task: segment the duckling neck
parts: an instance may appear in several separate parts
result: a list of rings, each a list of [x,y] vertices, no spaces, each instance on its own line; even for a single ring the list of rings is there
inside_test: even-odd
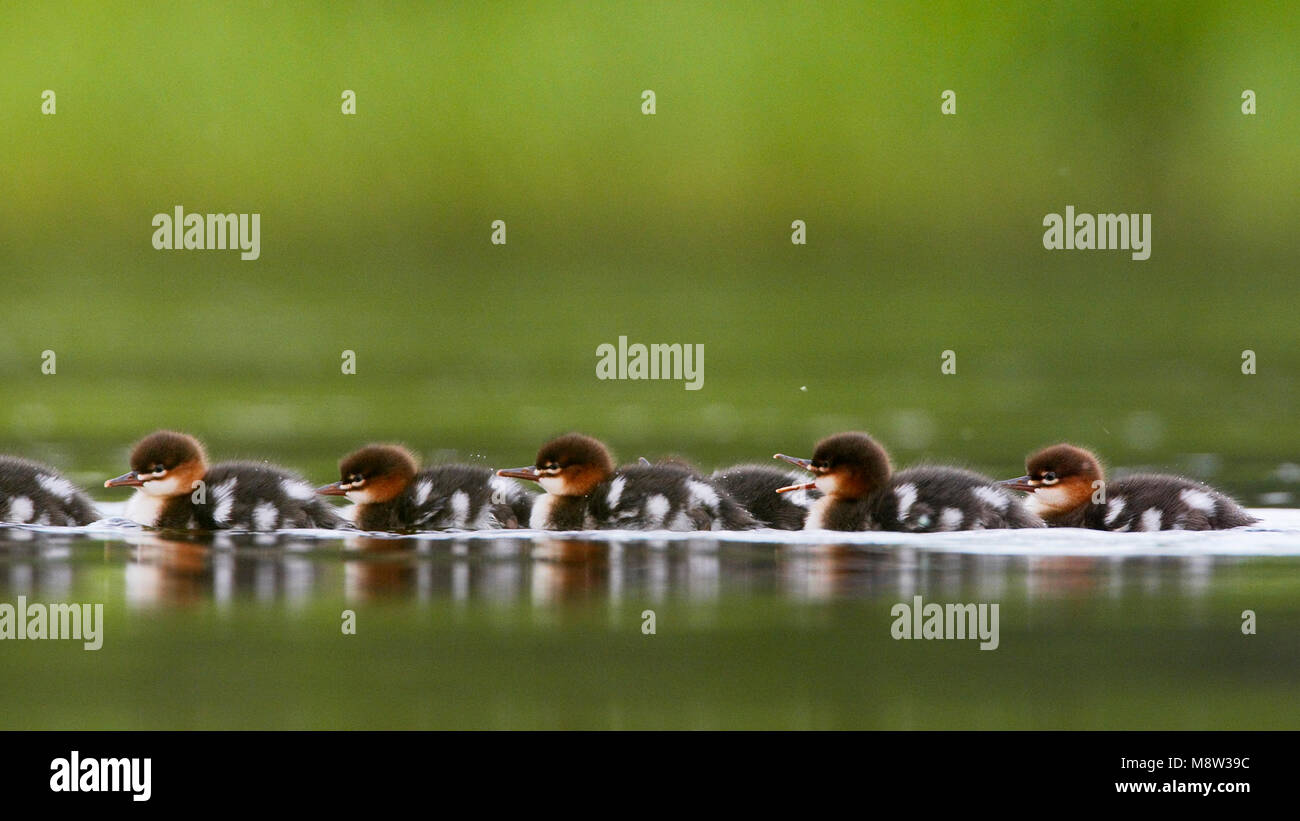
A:
[[[587,502],[587,496],[566,496],[544,493],[538,496],[531,511],[529,525],[531,529],[570,530],[580,530],[585,529]]]
[[[125,510],[125,517],[143,526],[152,527],[158,526],[164,511],[173,500],[169,497],[152,495],[138,488],[128,500]]]
[[[866,505],[863,499],[842,497],[837,495],[826,495],[816,501],[810,509],[805,524],[805,529],[812,530],[822,529],[831,530],[860,530],[866,528]]]
[[[1062,527],[1083,527],[1088,510],[1092,506],[1090,502],[1085,502],[1069,509],[1045,504],[1041,499],[1036,498],[1036,494],[1030,494],[1025,501],[1026,508],[1051,526]]]
[[[387,502],[364,502],[356,504],[354,512],[353,523],[362,530],[377,531],[393,529],[396,509],[396,505],[391,500]]]

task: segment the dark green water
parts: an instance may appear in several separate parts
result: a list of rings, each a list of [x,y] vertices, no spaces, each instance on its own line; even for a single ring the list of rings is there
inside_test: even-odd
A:
[[[231,536],[219,544],[138,533],[110,539],[0,531],[0,600],[103,602],[103,645],[89,652],[76,641],[5,641],[0,686],[3,728],[1300,728],[1300,558],[983,555],[882,546],[747,544],[698,539],[663,544],[569,540],[319,540],[288,536]],[[928,603],[999,603],[998,648],[982,651],[975,640],[894,640],[890,608],[917,595]],[[1257,611],[1258,634],[1242,635],[1241,612]],[[354,636],[341,630],[347,609],[356,613]],[[655,634],[642,633],[646,610],[655,613]]]

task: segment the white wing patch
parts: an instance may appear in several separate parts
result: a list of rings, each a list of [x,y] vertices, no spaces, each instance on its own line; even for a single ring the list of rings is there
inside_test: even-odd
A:
[[[1005,494],[994,487],[977,486],[972,489],[972,494],[990,506],[999,511],[1005,511],[1010,502],[1010,498]]]
[[[1145,531],[1157,531],[1161,529],[1162,511],[1156,507],[1151,507],[1142,513],[1140,525],[1139,529]]]
[[[808,509],[813,505],[816,500],[810,497],[806,490],[798,490],[783,494],[784,498],[791,503],[804,509]]]
[[[905,519],[917,497],[917,489],[915,485],[910,482],[900,486],[895,490],[895,494],[898,500],[898,510],[897,517],[900,521]]]
[[[942,511],[939,518],[939,530],[944,531],[950,531],[959,529],[965,517],[959,508],[946,507]]]
[[[432,489],[432,482],[426,479],[418,483],[415,488],[414,501],[417,506],[423,506],[428,499]]]
[[[272,530],[276,527],[279,517],[278,512],[274,504],[270,502],[262,502],[255,506],[252,517],[254,529],[259,530]]]
[[[647,499],[645,503],[645,509],[648,521],[654,524],[662,525],[670,507],[670,503],[666,496],[659,494],[654,494]]]
[[[238,481],[233,477],[212,488],[212,497],[214,501],[213,514],[214,521],[219,524],[228,524],[234,501],[234,490]]]
[[[52,476],[44,474],[38,474],[36,478],[41,487],[51,494],[61,499],[65,502],[71,501],[75,492],[75,487],[67,480],[60,477]]]
[[[626,478],[620,475],[615,477],[610,484],[607,496],[607,503],[611,510],[616,509],[621,499],[621,495],[626,485]]]
[[[810,509],[817,500],[809,495],[808,491],[804,490],[799,490],[782,494],[783,498],[799,507]],[[802,474],[791,471],[786,474],[789,478],[791,484],[804,484],[807,480],[807,474]]]
[[[1107,512],[1104,519],[1105,523],[1108,527],[1114,525],[1125,508],[1126,504],[1125,500],[1121,497],[1114,497],[1109,502],[1107,506]]]
[[[1187,506],[1203,512],[1212,514],[1215,509],[1215,500],[1211,495],[1201,490],[1188,488],[1181,491],[1180,497]]]
[[[468,494],[462,490],[456,490],[452,495],[450,499],[450,504],[453,516],[453,526],[463,528],[468,520],[469,508],[470,502]]]
[[[282,481],[282,489],[285,495],[293,499],[300,501],[307,501],[313,498],[315,494],[314,489],[309,485],[303,482],[286,479]]]
[[[692,506],[702,506],[712,510],[716,509],[719,504],[719,498],[715,489],[708,484],[695,480],[688,480],[687,485]]]
[[[30,522],[34,513],[34,506],[32,500],[26,496],[16,496],[9,500],[9,520],[18,523],[25,523]]]

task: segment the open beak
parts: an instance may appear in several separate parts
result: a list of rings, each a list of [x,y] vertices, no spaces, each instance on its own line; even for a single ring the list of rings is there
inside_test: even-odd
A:
[[[811,460],[794,457],[779,453],[776,453],[773,458],[784,460],[805,470],[811,470]]]
[[[803,483],[786,486],[776,489],[775,493],[784,493],[802,490],[808,490],[816,488],[816,482],[810,482],[808,483]]]
[[[348,492],[342,486],[344,483],[340,481],[331,484],[325,485],[316,489],[315,493],[328,496],[344,496]]]
[[[1031,483],[1031,478],[1027,475],[1018,478],[1000,481],[996,484],[1012,489],[1028,492],[1032,492],[1037,489],[1037,485]]]
[[[108,488],[124,486],[137,487],[141,486],[145,483],[139,477],[137,473],[133,471],[105,481],[104,487]]]
[[[514,478],[537,482],[541,477],[535,467],[528,466],[524,467],[511,469],[503,469],[496,471],[496,475],[503,477]]]

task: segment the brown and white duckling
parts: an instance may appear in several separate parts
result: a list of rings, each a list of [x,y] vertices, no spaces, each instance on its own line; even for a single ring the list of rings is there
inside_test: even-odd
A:
[[[555,439],[541,446],[533,466],[499,471],[497,475],[537,482],[546,491],[535,500],[530,517],[530,528],[553,530],[624,529],[633,530],[689,530],[752,529],[758,524],[740,505],[686,464],[672,462],[630,465],[618,469],[603,442],[575,432]]]
[[[355,503],[353,522],[362,530],[398,532],[426,530],[515,528],[528,521],[532,498],[518,485],[496,476],[490,468],[459,464],[441,465],[419,470],[417,459],[402,446],[376,443],[357,450],[340,460],[340,481],[316,489],[319,494],[345,496]]]
[[[1027,504],[1051,526],[1074,527],[1114,531],[1204,530],[1233,528],[1258,522],[1232,498],[1203,483],[1172,475],[1138,474],[1107,482],[1100,460],[1088,450],[1068,444],[1058,444],[1033,453],[1026,461],[1026,475],[1003,482],[1004,486],[1029,493]]]
[[[818,489],[827,495],[815,503],[804,528],[849,531],[872,530],[924,532],[1044,526],[1040,518],[1027,511],[1020,501],[990,479],[972,471],[944,466],[917,466],[894,474],[886,450],[865,433],[840,433],[819,441],[810,460],[778,454],[774,456],[812,472],[815,481],[787,486],[778,492]]]
[[[142,525],[173,529],[233,529],[265,531],[287,528],[337,528],[346,525],[330,505],[316,495],[313,487],[298,475],[267,463],[227,462],[209,466],[204,448],[192,435],[170,431],[157,431],[135,444],[129,459],[131,471],[105,482],[105,487],[131,486],[138,489],[127,503],[126,517]]]
[[[86,494],[52,468],[36,462],[16,457],[0,456],[0,522],[49,526],[85,526],[101,518]]]

